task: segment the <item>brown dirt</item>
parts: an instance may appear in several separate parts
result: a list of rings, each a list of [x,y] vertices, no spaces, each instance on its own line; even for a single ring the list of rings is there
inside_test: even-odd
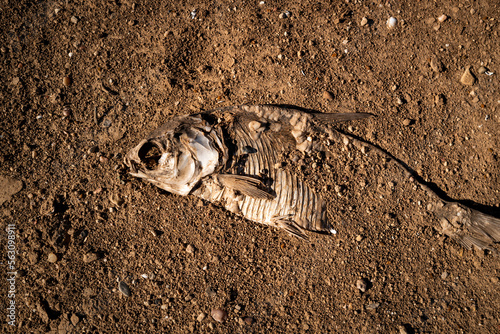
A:
[[[432,2],[308,1],[280,8],[277,1],[221,1],[207,5],[199,0],[175,5],[162,2],[81,0],[77,2],[25,1],[2,3],[0,44],[1,78],[0,176],[23,181],[23,189],[1,206],[2,248],[7,244],[6,224],[16,225],[16,324],[9,327],[6,312],[2,312],[2,331],[75,333],[148,332],[286,332],[475,333],[500,332],[499,292],[500,260],[492,255],[466,250],[440,233],[438,224],[426,210],[429,197],[381,158],[337,145],[312,171],[313,156],[297,161],[297,168],[328,200],[329,214],[338,232],[335,236],[309,234],[313,242],[305,243],[278,230],[243,220],[214,205],[198,205],[197,198],[174,196],[129,176],[123,170],[122,155],[148,132],[172,116],[241,103],[280,103],[333,112],[344,109],[376,113],[377,118],[340,125],[342,129],[374,143],[400,158],[454,199],[466,200],[500,217],[500,166],[499,4],[494,1],[454,1]],[[468,65],[476,79],[472,86],[463,85],[459,79]],[[209,314],[218,307],[228,312],[227,321],[218,324]],[[7,280],[1,279],[2,310],[9,305]],[[363,294],[356,287],[356,280],[364,278],[370,283]],[[130,298],[120,293],[118,280],[129,286]],[[398,19],[396,28],[388,29],[385,24],[390,15]],[[332,92],[333,100],[323,98],[324,91]],[[483,65],[494,75],[479,73]],[[442,24],[436,19],[443,14],[449,16]],[[287,10],[292,14],[287,19],[278,16]],[[335,185],[345,187],[338,197]],[[2,270],[7,273],[6,258],[2,260]]]

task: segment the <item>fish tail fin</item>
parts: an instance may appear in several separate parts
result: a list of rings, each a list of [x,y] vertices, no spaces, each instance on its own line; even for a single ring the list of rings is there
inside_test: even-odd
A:
[[[492,246],[500,241],[500,219],[467,207],[458,203],[451,202],[446,204],[435,212],[440,220],[443,233],[451,237],[468,249],[476,248],[480,250],[488,250],[496,255],[500,255],[497,249]]]

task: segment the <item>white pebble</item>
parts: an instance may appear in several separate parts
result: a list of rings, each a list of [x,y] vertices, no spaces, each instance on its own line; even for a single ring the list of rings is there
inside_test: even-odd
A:
[[[395,27],[397,22],[397,19],[393,17],[390,17],[387,21],[386,23],[387,27],[387,28],[391,29]]]

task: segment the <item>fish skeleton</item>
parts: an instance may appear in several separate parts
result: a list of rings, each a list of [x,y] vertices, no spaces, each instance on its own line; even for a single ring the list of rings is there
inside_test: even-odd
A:
[[[169,192],[180,195],[194,195],[210,202],[220,204],[228,210],[249,220],[283,229],[295,236],[307,240],[306,230],[331,233],[334,229],[326,216],[326,207],[322,196],[292,172],[282,168],[281,159],[282,154],[298,150],[306,154],[316,151],[324,151],[326,139],[350,143],[359,148],[367,147],[392,161],[438,202],[430,207],[440,221],[443,233],[453,238],[469,249],[473,247],[497,252],[492,245],[500,240],[500,219],[487,215],[456,202],[451,202],[442,198],[405,164],[377,146],[331,128],[333,122],[364,119],[373,115],[365,113],[322,113],[310,112],[297,107],[268,105],[243,105],[222,108],[196,114],[175,117],[152,132],[126,155],[125,162],[133,176],[144,179]]]

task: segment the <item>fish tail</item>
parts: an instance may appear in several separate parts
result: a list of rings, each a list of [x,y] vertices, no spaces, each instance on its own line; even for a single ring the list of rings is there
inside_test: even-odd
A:
[[[500,242],[500,219],[483,213],[458,203],[450,201],[444,198],[429,186],[419,175],[403,162],[381,148],[373,144],[360,140],[354,136],[329,129],[328,132],[330,138],[344,143],[345,144],[351,143],[359,149],[364,150],[367,148],[377,153],[395,165],[404,172],[406,177],[415,182],[432,198],[439,202],[438,209],[433,210],[438,219],[440,220],[443,233],[453,238],[468,249],[475,247],[481,250],[488,250],[495,254],[500,255],[498,251],[491,246],[495,243]]]
[[[480,250],[488,250],[496,255],[500,254],[492,245],[500,241],[500,219],[467,207],[461,204],[453,202],[449,202],[434,212],[440,221],[443,233],[454,239],[468,249],[476,248]]]

